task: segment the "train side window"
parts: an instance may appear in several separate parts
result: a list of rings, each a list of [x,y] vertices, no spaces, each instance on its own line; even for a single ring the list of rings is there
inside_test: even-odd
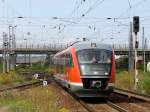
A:
[[[71,53],[70,56],[70,66],[73,67],[73,59]]]
[[[66,66],[71,67],[73,66],[72,59],[72,57],[70,53],[66,54]]]
[[[66,54],[66,66],[70,67],[69,66],[69,63],[70,59],[69,58],[69,54]]]

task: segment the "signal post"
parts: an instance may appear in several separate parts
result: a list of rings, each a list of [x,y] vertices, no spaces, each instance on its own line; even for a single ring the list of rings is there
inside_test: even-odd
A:
[[[138,59],[137,55],[137,51],[139,44],[138,40],[137,39],[137,34],[139,31],[139,16],[134,16],[133,19],[133,30],[135,34],[135,50],[134,63],[134,67],[135,65],[134,70],[134,89],[136,90],[137,89],[138,77],[137,63]]]

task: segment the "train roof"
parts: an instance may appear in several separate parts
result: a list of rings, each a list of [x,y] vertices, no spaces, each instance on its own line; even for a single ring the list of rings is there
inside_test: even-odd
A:
[[[64,53],[65,52],[70,50],[70,48],[75,48],[76,52],[77,51],[84,49],[93,49],[93,46],[92,48],[91,45],[93,43],[97,45],[94,47],[96,49],[103,49],[111,51],[113,51],[113,49],[111,45],[107,44],[105,44],[98,42],[94,43],[96,42],[91,42],[87,41],[86,42],[82,41],[84,42],[78,42],[74,44],[68,48],[60,52],[56,53],[55,57],[56,56],[57,56]]]
[[[103,49],[113,51],[113,50],[112,46],[108,44],[104,44],[99,42],[91,42],[88,41],[84,42],[80,42],[76,43],[73,45],[71,46],[75,47],[76,51],[78,51],[84,49],[92,49],[93,48],[92,45],[93,44],[95,49]]]

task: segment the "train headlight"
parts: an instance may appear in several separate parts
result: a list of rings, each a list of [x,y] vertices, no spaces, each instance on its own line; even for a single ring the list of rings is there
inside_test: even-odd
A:
[[[84,65],[79,66],[81,67],[82,74],[86,74],[86,70]]]
[[[107,63],[111,63],[111,60],[109,59],[107,59]]]
[[[84,70],[85,68],[85,66],[83,65],[81,65],[81,69]]]
[[[107,71],[106,73],[105,71],[105,75],[108,75]]]

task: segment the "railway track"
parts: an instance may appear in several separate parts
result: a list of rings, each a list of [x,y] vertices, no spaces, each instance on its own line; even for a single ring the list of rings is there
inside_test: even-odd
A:
[[[74,94],[69,92],[57,82],[55,80],[53,81],[57,84],[55,85],[61,86],[61,87],[69,96],[70,97],[80,104],[83,105],[81,106],[87,110],[87,112],[127,112],[129,111],[124,108],[119,106],[108,99],[105,99],[105,100],[101,102],[97,102],[97,99],[94,100],[96,101],[92,100],[92,102],[88,100],[89,101],[85,101],[85,99],[82,99],[77,96]],[[101,98],[98,100],[101,101]]]
[[[150,96],[148,95],[146,95],[138,93],[131,91],[117,88],[115,88],[114,93],[117,94],[123,95],[128,97],[130,99],[134,99],[132,98],[140,100],[145,101],[150,104]]]
[[[129,112],[133,111],[131,112],[149,112],[150,110],[150,96],[137,93],[127,90],[123,90],[121,89],[115,88],[114,92],[109,96],[109,100],[112,101],[119,106],[129,111]]]
[[[0,89],[0,92],[5,92],[6,91],[18,89],[21,90],[28,89],[29,88],[38,86],[42,84],[42,82],[40,81],[36,81],[38,82],[26,83],[15,86],[2,89]]]
[[[73,94],[74,95],[70,94],[77,102],[79,102],[87,111],[88,112],[149,112],[150,110],[150,106],[148,102],[148,97],[150,96],[138,94],[135,95],[133,92],[131,92],[127,94],[121,94],[124,92],[119,92],[119,90],[115,89],[115,92],[111,94],[117,94],[113,97],[115,97],[115,99],[111,98],[113,96],[110,96],[107,98],[103,100],[105,101],[99,102],[98,103],[96,98],[94,102],[84,101],[84,100],[79,98]],[[119,97],[119,95],[123,97],[126,97],[124,98]],[[130,99],[133,98],[134,100],[134,101]],[[68,91],[67,93],[69,94]],[[129,96],[127,97],[124,96]],[[136,97],[137,96],[139,97]],[[147,100],[144,100],[145,99]],[[136,101],[137,100],[139,101]]]
[[[85,102],[82,100],[77,101],[85,108],[86,108],[88,112],[130,112],[128,110],[124,108],[119,106],[107,99],[107,100],[100,103],[93,103]]]
[[[40,74],[39,75],[38,80],[35,82],[36,81],[32,82],[28,82],[18,85],[14,86],[1,89],[0,88],[0,92],[4,92],[9,90],[20,89],[22,90],[27,89],[31,87],[35,87],[44,84],[42,82],[44,78],[44,77],[48,79],[46,80],[49,81],[50,81],[49,77],[46,77],[45,76],[45,73],[44,72],[36,71],[20,71],[19,74],[25,76],[26,78],[33,79],[33,75],[36,73]]]
[[[105,101],[107,102],[94,103],[90,104],[92,103],[80,101],[81,104],[90,112],[149,112],[150,110],[150,105],[148,103],[140,101],[132,100],[134,101],[130,100],[123,99],[122,98],[117,96],[114,97],[116,98],[112,100],[112,99],[108,97]],[[123,101],[119,101],[119,99],[122,99],[122,100]]]

